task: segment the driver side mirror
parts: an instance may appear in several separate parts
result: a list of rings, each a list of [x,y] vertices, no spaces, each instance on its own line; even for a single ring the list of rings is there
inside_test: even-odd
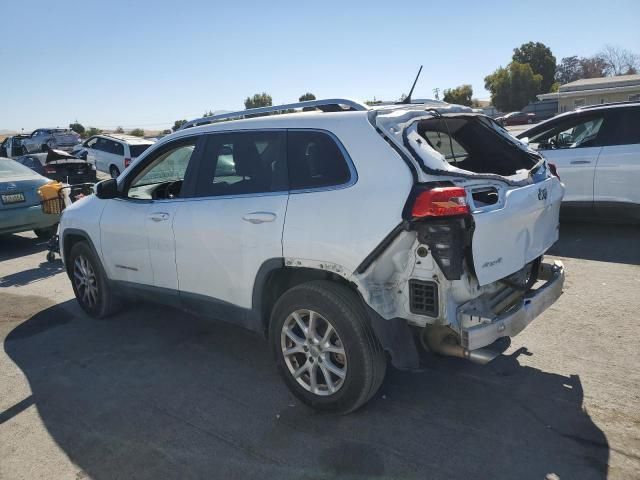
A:
[[[101,199],[112,199],[118,197],[118,187],[116,179],[109,179],[97,183],[95,188],[96,196]]]

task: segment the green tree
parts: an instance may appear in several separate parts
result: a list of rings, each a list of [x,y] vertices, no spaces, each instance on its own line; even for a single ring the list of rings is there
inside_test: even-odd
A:
[[[465,84],[452,89],[445,89],[444,91],[443,100],[448,103],[463,105],[468,106],[472,106],[472,99],[473,93],[472,86],[468,84]]]
[[[88,127],[85,131],[85,138],[100,134],[104,131],[95,127]]]
[[[578,56],[563,57],[561,61],[556,67],[555,80],[562,85],[568,83],[581,79],[583,74],[581,60]]]
[[[542,80],[539,89],[541,90],[535,93],[546,93],[550,91],[551,87],[555,80],[556,60],[551,51],[547,46],[539,42],[528,42],[515,49],[513,54],[512,61],[523,64],[529,64],[534,74],[538,74],[542,76]]]
[[[76,121],[76,122],[70,124],[69,127],[71,130],[82,136],[85,132],[85,127]]]
[[[173,125],[172,129],[174,132],[180,129],[187,121],[186,119],[181,119],[183,120],[176,120],[174,123],[174,127]]]
[[[211,110],[207,111],[205,111],[203,115],[203,118],[209,117],[214,115],[214,112]]]
[[[316,100],[316,98],[314,94],[307,92],[299,97],[299,101],[301,102],[306,101]]]
[[[542,80],[541,74],[534,74],[530,65],[516,62],[512,62],[505,68],[501,67],[485,78],[485,88],[491,92],[491,96],[492,104],[499,110],[504,112],[520,110],[532,100],[536,99],[536,94],[539,93]]]
[[[115,133],[123,134],[124,133],[124,129],[120,126],[118,126],[115,131]]]
[[[129,133],[130,135],[138,137],[143,137],[145,133],[144,134],[144,130],[140,128],[138,128],[131,130]]]
[[[162,130],[161,135],[167,135],[172,133],[172,130],[170,129],[164,129],[166,130]]]
[[[266,93],[262,92],[256,94],[251,97],[247,97],[244,102],[246,109],[250,109],[255,108],[270,106],[272,105],[272,97]]]

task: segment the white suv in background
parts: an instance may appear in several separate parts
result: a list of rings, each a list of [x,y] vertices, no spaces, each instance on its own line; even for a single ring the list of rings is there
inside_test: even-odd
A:
[[[153,145],[154,141],[129,135],[119,134],[101,134],[89,138],[74,150],[74,154],[89,161],[95,165],[97,170],[102,172],[109,173],[113,179],[118,177],[122,171],[149,147]]]
[[[122,298],[143,298],[233,323],[266,335],[285,383],[297,397],[314,408],[345,413],[358,408],[375,394],[385,375],[388,356],[397,368],[410,369],[419,367],[419,347],[485,364],[499,354],[489,347],[501,337],[515,336],[561,296],[565,274],[561,262],[544,262],[542,256],[558,238],[558,218],[564,187],[543,158],[512,137],[491,119],[463,107],[434,104],[404,104],[369,107],[350,100],[332,99],[248,110],[195,120],[151,147],[117,178],[97,183],[96,192],[64,210],[60,223],[60,248],[78,303],[90,316],[103,317],[113,313]],[[280,115],[257,116],[292,109],[320,109]],[[219,122],[249,115],[254,118]]]
[[[555,165],[559,174],[566,186],[566,192],[562,205],[562,216],[589,219],[593,217],[636,222],[640,222],[640,102],[623,103],[588,106],[557,116],[521,133],[517,136],[539,152],[550,162]]]

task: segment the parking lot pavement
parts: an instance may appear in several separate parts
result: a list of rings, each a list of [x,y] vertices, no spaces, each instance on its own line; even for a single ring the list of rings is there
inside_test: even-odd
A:
[[[43,244],[26,234],[0,238],[0,374],[0,478],[106,478],[332,478],[343,475],[352,478],[485,478],[560,479],[640,478],[640,294],[640,227],[563,224],[560,239],[551,252],[567,266],[566,292],[556,304],[513,341],[505,356],[483,367],[454,358],[426,357],[423,372],[411,373],[390,370],[379,394],[358,413],[341,417],[314,413],[294,400],[279,379],[265,342],[255,335],[221,322],[210,322],[164,308],[136,304],[108,320],[91,320],[78,309],[60,262],[46,264]]]

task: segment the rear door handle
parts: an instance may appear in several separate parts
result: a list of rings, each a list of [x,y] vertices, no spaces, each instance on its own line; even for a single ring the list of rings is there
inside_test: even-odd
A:
[[[253,224],[257,224],[269,222],[273,222],[277,217],[275,213],[269,212],[252,212],[245,214],[242,218],[243,220],[249,222]]]
[[[581,164],[590,164],[591,162],[592,161],[584,160],[575,160],[570,162],[570,164],[576,165]]]
[[[149,215],[148,218],[154,221],[155,222],[159,222],[168,220],[170,216],[168,213],[160,212],[156,212]]]

